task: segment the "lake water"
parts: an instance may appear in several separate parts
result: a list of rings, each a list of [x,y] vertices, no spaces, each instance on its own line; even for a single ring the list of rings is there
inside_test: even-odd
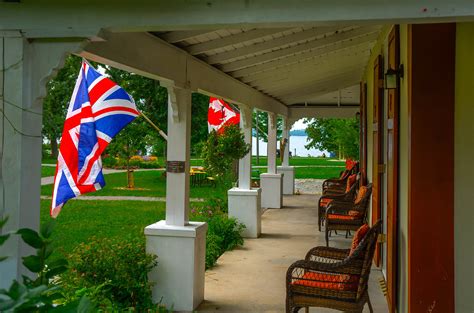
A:
[[[314,156],[312,157],[320,156],[324,153],[329,157],[329,153],[326,151],[321,151],[317,149],[311,148],[313,149],[306,149],[305,146],[308,142],[307,141],[307,136],[290,136],[290,150],[293,156]],[[259,153],[262,157],[267,155],[267,145],[268,144],[259,139]],[[253,137],[252,148],[252,154],[256,156],[256,139],[257,138]],[[278,141],[277,146],[279,150],[279,143]]]

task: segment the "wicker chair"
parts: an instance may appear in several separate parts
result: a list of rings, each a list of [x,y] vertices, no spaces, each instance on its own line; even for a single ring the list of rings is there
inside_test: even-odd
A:
[[[350,249],[341,249],[325,247],[315,247],[308,252],[305,259],[297,261],[290,266],[287,271],[286,282],[287,291],[286,300],[286,313],[296,313],[302,308],[306,308],[307,313],[309,307],[322,307],[334,309],[346,312],[360,313],[367,302],[370,312],[373,312],[368,292],[368,283],[374,251],[382,223],[378,221],[366,234],[356,248]],[[328,278],[338,277],[337,281],[331,278],[328,283]]]
[[[346,185],[347,178],[352,174],[358,173],[358,163],[356,163],[352,168],[342,171],[339,178],[330,179],[326,179],[323,183],[322,188],[323,193],[328,189],[344,189]]]
[[[324,223],[325,218],[326,210],[329,204],[333,201],[342,202],[346,202],[350,205],[355,200],[357,191],[359,188],[360,180],[360,176],[358,176],[355,182],[351,186],[347,186],[343,193],[335,193],[331,192],[331,189],[327,189],[326,193],[321,196],[318,201],[318,226],[320,232],[322,227]],[[347,187],[349,189],[347,192]],[[349,180],[346,181],[349,182]]]
[[[362,225],[367,222],[367,213],[372,191],[372,184],[368,184],[367,186],[360,186],[357,197],[352,203],[333,201],[330,203],[326,210],[325,219],[325,232],[326,246],[329,246],[329,233],[332,231],[343,230],[347,231],[356,230]]]

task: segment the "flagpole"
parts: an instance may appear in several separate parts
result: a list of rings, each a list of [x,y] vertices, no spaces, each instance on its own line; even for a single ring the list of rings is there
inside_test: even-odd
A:
[[[161,136],[167,141],[167,135],[156,125],[144,114],[141,112],[139,112],[142,117],[154,128],[158,131]]]

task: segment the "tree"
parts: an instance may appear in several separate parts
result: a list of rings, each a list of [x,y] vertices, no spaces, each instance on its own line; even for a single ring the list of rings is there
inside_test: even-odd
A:
[[[225,125],[218,134],[214,129],[209,135],[202,153],[202,156],[204,160],[204,166],[207,170],[209,174],[216,178],[219,182],[221,186],[229,187],[230,183],[236,180],[235,173],[233,170],[234,162],[242,158],[250,152],[250,144],[245,143],[244,136],[238,125]]]
[[[306,146],[307,149],[311,148],[315,148],[328,151],[337,155],[341,158],[349,158],[358,159],[359,155],[359,123],[356,118],[348,119],[320,118],[304,120],[308,123],[306,131],[310,141]]]
[[[268,140],[267,136],[268,134],[268,114],[267,112],[259,111],[254,111],[253,113],[253,117],[252,124],[254,128],[258,128],[258,132],[259,138],[260,138],[265,142],[269,141]],[[281,118],[277,118],[277,140],[280,140],[282,136],[282,130],[283,121]],[[258,119],[257,121],[257,117],[258,115]]]
[[[70,99],[74,89],[75,84],[79,71],[81,62],[81,58],[72,55],[67,58],[66,59],[64,67],[59,71],[56,77],[48,82],[47,87],[47,94],[43,102],[43,137],[50,142],[51,153],[51,157],[57,158],[58,154],[58,143],[61,136],[65,118]]]

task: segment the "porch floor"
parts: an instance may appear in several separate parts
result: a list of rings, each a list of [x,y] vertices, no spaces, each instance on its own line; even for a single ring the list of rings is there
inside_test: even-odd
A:
[[[258,239],[246,239],[244,247],[226,253],[220,258],[216,267],[206,272],[205,289],[205,300],[198,308],[197,312],[220,312],[231,313],[236,312],[273,313],[285,311],[285,277],[288,266],[295,261],[303,258],[308,250],[314,246],[325,245],[324,232],[317,232],[317,212],[316,208],[318,196],[312,195],[284,196],[284,209],[269,209],[262,215],[262,236]],[[380,270],[373,268],[370,278],[369,293],[375,312],[379,313],[388,312],[386,301],[378,284],[378,280],[381,276]],[[333,235],[330,240],[330,245],[338,247],[349,247],[351,240],[342,235]],[[309,312],[336,312],[328,309],[313,308]],[[369,312],[367,304],[363,312]]]

